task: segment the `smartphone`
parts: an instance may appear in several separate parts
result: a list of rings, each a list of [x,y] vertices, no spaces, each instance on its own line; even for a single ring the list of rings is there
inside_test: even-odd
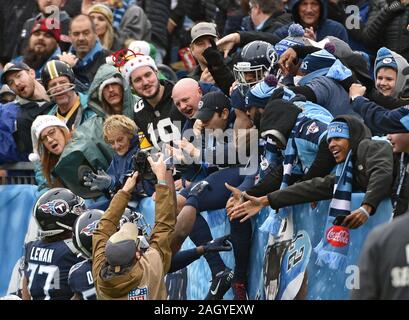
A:
[[[344,220],[347,216],[348,215],[339,215],[337,216],[336,216],[333,222],[333,225],[342,225],[342,224]]]

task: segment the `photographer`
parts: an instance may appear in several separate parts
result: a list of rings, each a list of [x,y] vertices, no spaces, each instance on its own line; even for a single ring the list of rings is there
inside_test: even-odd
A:
[[[117,233],[119,221],[126,207],[137,182],[138,175],[137,171],[126,181],[124,186],[114,197],[109,207],[103,216],[93,234],[93,275],[98,299],[122,299],[133,300],[156,299],[166,299],[167,294],[163,278],[169,269],[171,260],[170,235],[173,231],[176,220],[175,209],[175,197],[171,172],[166,172],[166,166],[161,155],[155,163],[150,156],[148,160],[158,180],[156,187],[155,225],[149,241],[150,247],[147,251],[142,252],[139,247],[138,229],[135,224],[125,223]]]

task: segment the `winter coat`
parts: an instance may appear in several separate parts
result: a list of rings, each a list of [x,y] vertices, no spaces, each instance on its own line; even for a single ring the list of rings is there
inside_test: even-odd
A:
[[[345,121],[348,123],[350,136],[349,143],[352,150],[353,174],[353,180],[352,182],[353,192],[364,191],[365,195],[362,204],[366,204],[376,209],[370,213],[374,214],[379,203],[386,197],[390,196],[391,192],[393,177],[393,158],[392,149],[389,143],[385,141],[375,140],[371,140],[371,135],[369,129],[361,122],[353,116],[346,115],[335,118],[334,121]],[[333,189],[336,177],[333,173],[322,178],[315,178],[295,184],[285,189],[268,194],[268,201],[273,210],[292,205],[323,200],[328,200],[333,198]]]
[[[144,10],[152,26],[152,34],[151,39],[153,43],[161,48],[166,49],[168,46],[168,38],[167,27],[166,29],[168,19],[170,15],[171,9],[171,0],[157,0],[153,1],[149,0],[145,0],[141,2],[141,6]]]
[[[365,42],[369,44],[376,50],[383,46],[384,46],[402,55],[407,60],[409,60],[409,31],[406,29],[409,22],[409,6],[400,5],[393,9],[389,7],[394,0],[371,0],[370,3],[369,16],[364,30],[362,35]]]
[[[134,117],[133,116],[133,112],[134,106],[139,102],[140,98],[133,94],[127,82],[123,78],[122,74],[114,66],[107,64],[103,64],[98,70],[89,88],[88,103],[89,108],[95,112],[99,116],[104,118],[112,113],[107,109],[109,108],[104,101],[99,101],[99,93],[100,85],[105,81],[109,79],[114,77],[118,78],[122,81],[122,85],[124,89],[123,96],[123,107],[122,114],[130,118]]]
[[[332,20],[327,18],[327,0],[319,0],[320,4],[321,4],[319,21],[318,23],[317,30],[313,30],[316,32],[316,40],[320,41],[327,36],[334,36],[348,43],[348,35],[346,30],[344,26],[338,22]],[[292,8],[292,12],[293,22],[303,25],[298,12],[298,8],[301,0],[296,0]],[[288,36],[288,29],[291,24],[291,22],[275,31],[274,35],[278,37],[280,40]]]
[[[101,43],[97,39],[95,46],[89,51],[85,57],[79,59],[72,69],[76,77],[82,83],[88,88],[93,80],[100,66],[105,63],[107,57],[110,53],[102,47]],[[71,45],[70,52],[75,55],[76,55],[75,49]]]
[[[90,118],[94,117],[95,116],[95,112],[89,108],[88,107],[88,95],[82,93],[78,93],[80,100],[80,106],[76,112],[75,118],[72,122],[71,118],[69,119],[67,123],[69,123],[73,122],[74,127],[76,128]],[[56,114],[58,110],[58,107],[55,103],[54,105],[51,109],[48,114],[52,115],[56,115]],[[69,127],[70,131],[72,127],[72,125],[71,124]]]
[[[394,109],[395,110],[389,110],[361,96],[355,98],[352,104],[354,111],[360,114],[364,120],[365,124],[367,125],[374,135],[385,135],[389,133],[405,133],[409,132],[409,105]]]
[[[131,142],[130,148],[126,154],[122,156],[114,153],[112,161],[107,171],[107,173],[111,176],[112,180],[110,188],[110,192],[119,189],[124,185],[127,178],[126,174],[128,174],[134,171],[134,167],[133,156],[137,154],[140,149],[139,140],[137,135]],[[137,200],[134,197],[139,198],[142,194],[146,194],[147,196],[151,196],[154,191],[154,186],[149,181],[143,180],[144,181],[138,180],[136,188],[133,193],[133,200]]]
[[[136,290],[140,293],[144,292],[147,293],[138,297],[151,300],[166,300],[167,294],[164,281],[164,277],[169,269],[172,255],[169,240],[174,228],[176,221],[176,215],[174,211],[174,197],[169,187],[162,185],[156,185],[155,226],[149,240],[150,247],[142,256],[138,261],[131,266],[123,269],[119,273],[115,273],[107,263],[105,253],[105,247],[109,237],[115,233],[119,225],[119,221],[130,199],[130,194],[121,190],[114,196],[108,209],[98,224],[97,228],[93,234],[93,264],[92,271],[98,299],[112,299],[131,300]]]
[[[119,28],[115,30],[118,42],[122,47],[126,40],[130,38],[137,40],[144,40],[150,42],[151,40],[151,31],[152,27],[151,23],[148,18],[143,9],[136,5],[131,5],[125,12],[122,18]]]
[[[261,29],[256,31],[243,31],[239,32],[240,36],[240,42],[241,46],[243,46],[250,42],[257,40],[261,40],[266,41],[273,44],[277,43],[281,38],[273,35],[277,30],[286,25],[291,23],[291,14],[287,13],[280,12],[276,12],[269,17],[264,23]],[[285,37],[288,35],[287,33]]]

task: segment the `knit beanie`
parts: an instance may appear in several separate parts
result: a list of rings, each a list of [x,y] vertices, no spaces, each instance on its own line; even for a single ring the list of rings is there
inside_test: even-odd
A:
[[[53,20],[48,18],[40,18],[42,19],[35,20],[33,27],[31,31],[31,34],[38,31],[42,31],[50,34],[58,42],[60,42],[61,34],[61,30],[53,25]]]
[[[261,117],[260,126],[261,137],[265,137],[268,135],[273,135],[277,139],[285,146],[298,117],[298,114],[302,112],[302,110],[292,103],[281,99],[275,99],[269,101],[266,106],[264,111]]]
[[[109,22],[112,26],[113,20],[113,14],[110,8],[107,6],[103,4],[94,4],[89,8],[88,15],[89,15],[92,13],[98,13],[103,15]]]
[[[68,133],[69,130],[65,123],[57,117],[52,115],[39,115],[33,122],[31,128],[31,134],[33,149],[33,153],[29,154],[29,159],[31,162],[40,161],[41,152],[38,148],[38,140],[42,131],[47,128],[52,126],[56,126],[64,128]]]
[[[378,50],[375,62],[375,78],[380,68],[387,67],[391,68],[398,72],[398,65],[395,59],[392,54],[391,50],[388,49],[384,47],[383,47]]]
[[[123,85],[122,80],[118,77],[114,77],[116,76],[106,79],[108,80],[103,81],[99,87],[98,92],[98,99],[99,101],[103,101],[103,91],[104,87],[105,87],[110,84],[114,84],[115,83],[121,85],[123,88]]]
[[[277,80],[274,75],[269,75],[262,81],[253,86],[246,95],[245,104],[246,110],[252,107],[265,108],[266,104],[273,93],[277,85]]]
[[[345,122],[337,121],[333,121],[328,125],[327,132],[327,141],[328,143],[330,139],[335,138],[340,138],[349,139],[350,137],[348,124]]]
[[[327,50],[323,49],[310,54],[308,54],[303,60],[301,64],[300,69],[304,74],[308,74],[318,70],[327,68],[331,67],[336,60],[335,56],[330,53]]]
[[[128,84],[132,72],[137,69],[144,66],[148,66],[152,68],[153,70],[158,71],[157,67],[154,60],[149,56],[136,54],[136,57],[126,62],[126,64],[122,68],[121,72],[123,77]]]
[[[288,30],[288,36],[280,41],[275,45],[275,49],[279,56],[281,56],[287,49],[296,45],[299,45],[304,46],[304,41],[303,37],[304,35],[304,31],[303,27],[299,24],[294,23],[292,24],[291,24]]]

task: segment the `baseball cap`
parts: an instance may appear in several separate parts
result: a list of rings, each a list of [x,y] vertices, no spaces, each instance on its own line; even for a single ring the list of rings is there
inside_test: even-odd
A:
[[[10,62],[6,64],[3,70],[3,72],[1,76],[1,81],[2,83],[6,83],[6,75],[11,72],[16,71],[20,71],[24,70],[29,71],[30,69],[30,67],[26,64],[25,63],[20,61],[21,62]]]
[[[111,236],[107,242],[105,249],[105,253],[107,261],[110,266],[115,268],[115,272],[119,272],[121,268],[130,266],[135,257],[135,255],[139,245],[138,230],[137,226],[133,223],[127,222],[122,225],[121,229]]]
[[[192,27],[191,32],[191,37],[192,39],[191,44],[197,39],[200,37],[207,35],[215,37],[217,37],[216,25],[214,23],[204,22],[200,22]]]
[[[195,114],[193,118],[198,119],[205,121],[209,120],[215,112],[220,111],[226,108],[230,110],[230,106],[231,106],[229,98],[223,93],[219,91],[211,92],[204,94],[198,106],[198,110]]]

